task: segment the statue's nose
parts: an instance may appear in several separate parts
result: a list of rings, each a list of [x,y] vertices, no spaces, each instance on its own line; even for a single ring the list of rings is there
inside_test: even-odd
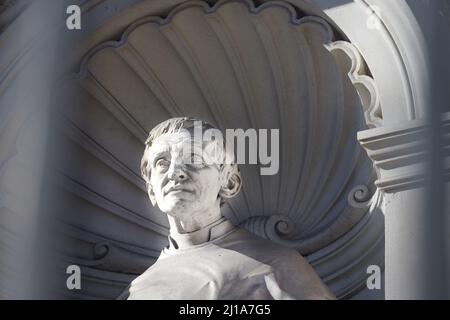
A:
[[[168,178],[171,180],[178,181],[182,181],[186,179],[188,177],[187,176],[182,167],[182,164],[173,162],[170,167],[168,171]]]

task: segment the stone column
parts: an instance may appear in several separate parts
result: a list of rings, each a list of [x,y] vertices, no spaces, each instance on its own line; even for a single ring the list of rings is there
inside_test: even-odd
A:
[[[438,170],[444,178],[448,176],[449,164],[444,162],[450,157],[443,157],[441,161],[432,161],[431,139],[430,126],[424,121],[417,120],[391,127],[383,127],[360,132],[358,136],[359,141],[373,161],[378,175],[376,186],[383,192],[385,209],[385,285],[386,299],[449,299],[448,293],[449,283],[447,262],[448,250],[448,219],[444,206],[439,205],[447,186],[438,182],[446,181],[431,173],[437,171],[432,166],[443,165]],[[441,130],[444,136],[449,129],[450,121],[450,113],[442,115]],[[444,145],[448,148],[449,143],[448,138]]]

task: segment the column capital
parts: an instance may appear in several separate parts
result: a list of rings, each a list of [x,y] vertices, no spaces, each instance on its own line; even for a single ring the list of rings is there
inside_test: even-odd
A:
[[[362,131],[358,133],[358,140],[373,162],[377,172],[378,178],[375,183],[378,188],[385,192],[392,193],[420,187],[425,182],[427,177],[426,170],[426,165],[430,150],[431,144],[430,131],[430,125],[426,120],[422,119],[400,123],[396,125],[386,126]],[[441,126],[440,130],[442,137],[443,170],[445,177],[445,181],[450,181],[450,113],[444,113],[441,118]]]

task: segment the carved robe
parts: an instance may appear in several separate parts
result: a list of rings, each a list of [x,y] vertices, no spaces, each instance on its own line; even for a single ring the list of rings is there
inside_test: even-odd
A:
[[[179,234],[169,236],[170,246],[163,249],[156,263],[133,281],[119,299],[215,299],[228,299],[232,300],[247,299],[334,299],[333,295],[323,283],[311,266],[299,253],[294,250],[281,246],[252,234],[243,229],[235,227],[227,219],[222,219],[209,227],[189,234]]]

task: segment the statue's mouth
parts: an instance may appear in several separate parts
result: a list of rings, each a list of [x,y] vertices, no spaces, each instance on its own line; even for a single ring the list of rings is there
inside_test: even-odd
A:
[[[178,186],[174,186],[167,189],[164,193],[164,195],[166,195],[170,193],[179,193],[183,192],[194,193],[191,190],[183,186],[179,185]]]

